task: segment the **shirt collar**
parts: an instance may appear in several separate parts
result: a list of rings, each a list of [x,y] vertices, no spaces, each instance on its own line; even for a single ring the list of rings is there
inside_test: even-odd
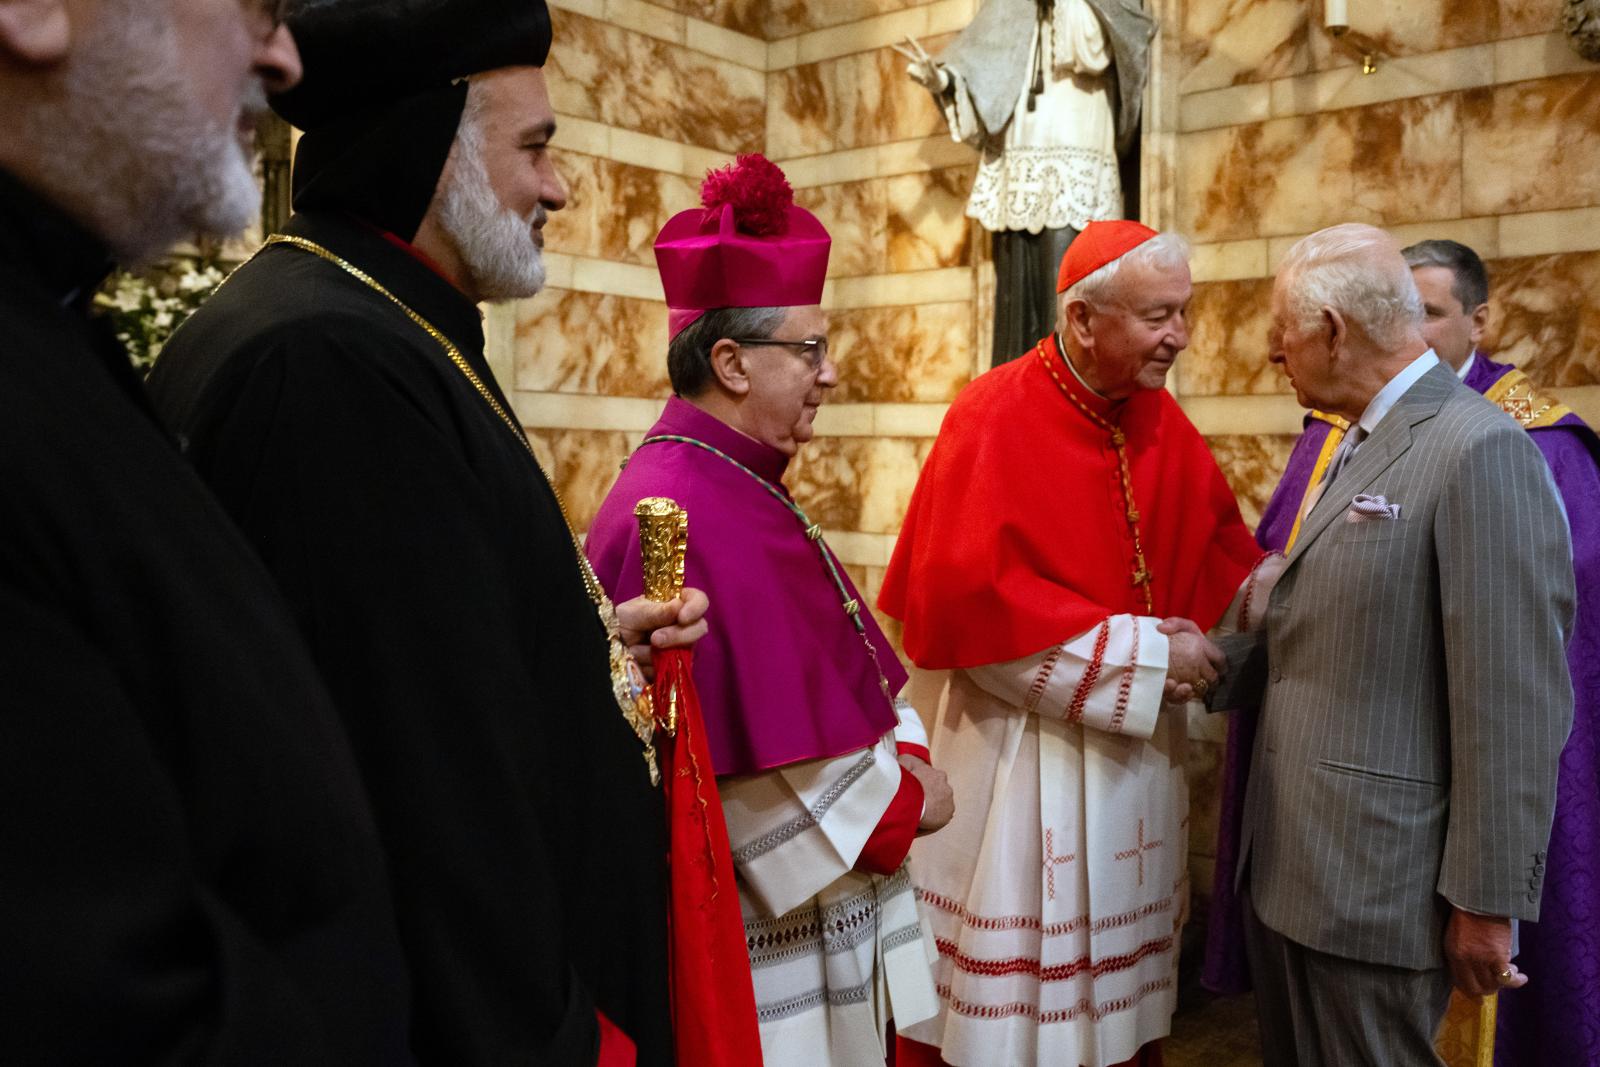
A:
[[[1374,396],[1358,421],[1364,436],[1370,436],[1388,413],[1399,400],[1415,383],[1440,362],[1434,350],[1430,348],[1410,363],[1396,375]]]
[[[1477,359],[1477,355],[1474,350],[1467,358],[1456,372],[1459,380],[1465,381],[1472,368]]]

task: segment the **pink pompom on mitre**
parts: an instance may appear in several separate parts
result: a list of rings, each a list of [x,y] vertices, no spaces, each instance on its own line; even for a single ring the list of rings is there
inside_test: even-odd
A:
[[[794,202],[793,191],[781,169],[761,154],[738,155],[735,163],[708,173],[701,187],[701,198],[708,222],[719,214],[723,206],[732,205],[737,230],[756,236],[772,236],[788,231],[788,212]]]

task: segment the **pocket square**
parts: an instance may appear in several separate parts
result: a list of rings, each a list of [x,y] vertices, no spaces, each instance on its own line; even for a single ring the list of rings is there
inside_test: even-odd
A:
[[[1350,508],[1346,515],[1346,521],[1353,523],[1358,522],[1396,520],[1400,518],[1401,508],[1400,504],[1391,504],[1384,496],[1360,494],[1354,497]]]

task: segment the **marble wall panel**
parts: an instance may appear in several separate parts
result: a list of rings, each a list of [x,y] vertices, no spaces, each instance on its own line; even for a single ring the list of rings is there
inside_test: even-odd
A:
[[[1238,499],[1242,516],[1251,529],[1255,528],[1288,463],[1297,435],[1218,435],[1206,437],[1206,442]]]
[[[871,275],[886,273],[887,219],[888,215],[887,186],[881,178],[796,190],[796,203],[816,214],[832,238],[828,269],[828,277]]]
[[[973,169],[959,167],[930,172],[797,189],[795,202],[816,214],[833,238],[828,271],[829,277],[847,277],[964,266],[970,263],[971,239],[964,211]]]
[[[543,429],[533,428],[527,433],[542,466],[564,499],[571,521],[580,533],[587,530],[605,497],[616,480],[623,461],[641,436],[608,431]]]
[[[1491,304],[1492,316],[1485,347],[1499,359],[1517,364],[1538,383],[1549,386],[1588,386],[1600,384],[1600,308],[1594,296],[1600,292],[1600,253],[1581,253],[1499,260],[1488,264],[1492,282]]]
[[[966,204],[976,172],[976,167],[955,167],[923,174],[904,175],[885,180],[887,215],[887,269],[896,272],[971,265],[973,230],[965,215]]]
[[[1500,36],[1504,38],[1552,32],[1560,28],[1563,5],[1563,0],[1499,0],[1500,18]]]
[[[547,70],[553,107],[558,112],[670,140],[730,153],[760,151],[764,146],[766,74],[684,47],[565,10],[551,12],[560,46],[552,50]]]
[[[649,0],[659,5],[722,27],[757,38],[763,38],[765,34],[766,9],[769,5],[763,0]]]
[[[811,519],[830,529],[888,534],[898,532],[919,473],[933,442],[925,439],[834,437],[815,439],[802,449],[790,467],[785,481]]]
[[[1594,103],[1600,96],[1600,70],[1468,91],[1462,103],[1465,214],[1491,215],[1600,205],[1600,110]]]
[[[1333,39],[1323,28],[1323,4],[1304,0],[1190,0],[1184,6],[1182,48],[1184,71],[1179,91],[1188,93],[1242,83],[1257,82],[1354,65],[1360,56],[1354,48]],[[1547,0],[1363,0],[1350,6],[1351,27],[1373,42],[1382,56],[1391,58],[1427,54],[1551,29]]]
[[[976,360],[973,353],[973,317],[971,304],[965,302],[836,311],[830,317],[830,347],[839,366],[840,382],[829,402],[949,403],[969,379]]]
[[[825,4],[813,0],[771,0],[762,5],[765,9],[761,26],[766,38],[772,40],[852,22],[924,4],[932,0],[829,0]]]
[[[699,204],[698,182],[692,178],[577,153],[556,153],[555,162],[568,190],[567,206],[551,215],[545,229],[546,247],[552,251],[654,267],[652,248],[654,238],[670,216]]]
[[[769,154],[777,160],[947,133],[945,122],[929,93],[905,75],[905,59],[887,47],[773,72],[768,77],[766,137]],[[942,35],[923,42],[936,55],[952,35]]]
[[[665,398],[671,393],[666,371],[667,313],[664,304],[607,294],[552,289],[518,305],[516,327],[516,389],[528,391],[614,396]]]
[[[1379,225],[1462,217],[1461,149],[1464,119],[1456,95],[1446,94],[1192,133],[1181,136],[1180,226],[1190,235],[1207,242],[1303,233],[1341,222],[1360,221]]]
[[[1183,6],[1181,49],[1184,69],[1179,90],[1186,93],[1304,73],[1312,69],[1310,42],[1317,5],[1300,0],[1188,0]]]
[[[1197,283],[1189,312],[1190,346],[1178,359],[1177,370],[1180,396],[1200,396],[1275,394],[1292,392],[1282,371],[1267,361],[1271,278]]]

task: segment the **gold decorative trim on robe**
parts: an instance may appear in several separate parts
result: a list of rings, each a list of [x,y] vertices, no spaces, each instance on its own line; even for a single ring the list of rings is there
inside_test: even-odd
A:
[[[1491,386],[1484,394],[1486,398],[1500,407],[1527,430],[1553,427],[1559,420],[1574,412],[1551,394],[1534,385],[1524,372],[1514,368]]]

